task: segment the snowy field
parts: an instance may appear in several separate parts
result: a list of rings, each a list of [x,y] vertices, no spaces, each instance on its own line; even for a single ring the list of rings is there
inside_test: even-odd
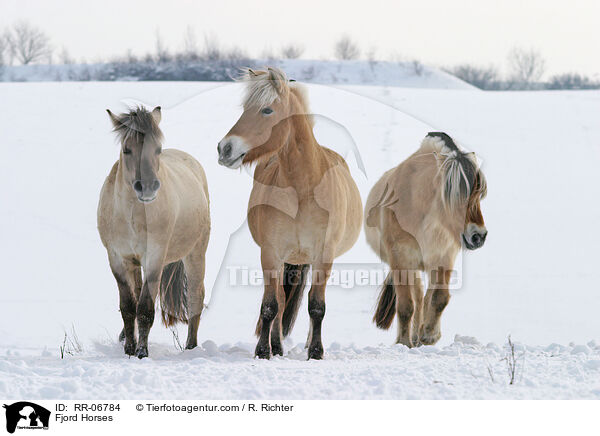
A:
[[[394,345],[395,326],[389,331],[378,331],[370,321],[378,289],[376,284],[355,284],[351,275],[328,287],[323,339],[326,348],[324,361],[307,361],[303,345],[309,326],[305,300],[292,335],[285,344],[285,356],[268,361],[253,360],[254,330],[262,294],[260,286],[245,284],[241,272],[259,268],[259,252],[244,221],[251,182],[249,170],[233,171],[217,165],[216,145],[240,115],[240,89],[238,84],[208,83],[166,83],[69,83],[0,83],[0,99],[4,108],[0,123],[0,203],[0,276],[0,397],[11,399],[141,398],[202,399],[351,399],[600,398],[600,344],[600,297],[596,280],[600,239],[600,140],[600,92],[483,92],[471,89],[417,89],[362,86],[309,86],[317,139],[346,156],[364,198],[382,173],[412,153],[429,130],[445,131],[480,156],[490,189],[482,207],[489,235],[483,249],[461,255],[462,287],[456,290],[442,318],[442,339],[436,346],[411,349]],[[172,332],[156,322],[150,334],[150,358],[128,360],[116,338],[123,324],[118,309],[118,292],[96,229],[96,209],[100,187],[119,153],[105,109],[116,111],[137,102],[162,106],[165,147],[178,147],[194,155],[207,170],[213,226],[207,257],[207,305],[199,330],[199,349],[182,352],[176,347]],[[338,260],[338,270],[384,271],[362,235],[353,249]],[[517,371],[514,384],[509,386],[505,345],[509,333],[516,343]],[[67,332],[67,352],[62,360],[59,352]],[[179,327],[182,343],[187,329]]]

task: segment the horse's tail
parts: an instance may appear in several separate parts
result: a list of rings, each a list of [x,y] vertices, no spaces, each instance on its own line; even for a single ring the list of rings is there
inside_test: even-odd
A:
[[[168,327],[180,322],[188,323],[187,302],[187,277],[185,271],[184,264],[182,260],[166,265],[163,269],[160,288],[160,299],[163,323]]]
[[[283,286],[285,294],[285,306],[282,318],[282,333],[285,338],[290,334],[297,316],[305,287],[307,275],[309,268],[309,264],[296,265],[284,263],[283,281],[284,280]],[[255,333],[258,337],[262,328],[262,321],[260,316],[256,328]]]
[[[396,312],[395,308],[396,302],[396,296],[393,284],[393,275],[391,271],[387,276],[383,284],[378,300],[377,308],[373,317],[373,321],[379,329],[389,329],[392,323]]]

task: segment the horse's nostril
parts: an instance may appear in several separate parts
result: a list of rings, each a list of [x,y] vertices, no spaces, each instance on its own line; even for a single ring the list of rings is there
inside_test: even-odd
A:
[[[476,246],[480,244],[482,240],[482,238],[480,234],[476,233],[472,236],[471,241],[472,239],[472,244]]]
[[[143,190],[143,186],[141,181],[137,180],[133,183],[133,187],[135,191],[140,192]]]
[[[152,189],[153,191],[157,191],[160,187],[160,181],[158,180],[154,180],[154,182],[152,184]]]
[[[225,157],[229,157],[231,154],[231,150],[232,148],[231,143],[229,143],[224,147],[223,152],[225,156]]]

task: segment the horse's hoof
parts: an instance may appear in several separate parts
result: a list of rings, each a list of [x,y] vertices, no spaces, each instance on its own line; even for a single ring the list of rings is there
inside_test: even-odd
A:
[[[186,345],[185,349],[189,350],[193,349],[197,347],[197,343],[190,343]]]
[[[281,344],[273,345],[272,343],[271,348],[273,357],[274,356],[279,355],[279,356],[283,356],[283,346],[282,348]]]
[[[148,357],[148,351],[147,347],[141,347],[137,350],[136,354],[139,359],[141,359],[147,357]]]
[[[259,358],[260,359],[270,359],[271,355],[271,351],[269,346],[259,346],[257,345],[255,352],[255,356]]]
[[[136,354],[136,344],[134,343],[125,343],[124,348],[125,355],[132,356]]]
[[[441,337],[441,333],[439,332],[434,332],[432,333],[425,333],[421,335],[420,340],[420,344],[425,345],[433,345],[437,343]]]
[[[313,346],[309,347],[308,356],[308,360],[321,360],[323,357],[324,352],[321,344]]]

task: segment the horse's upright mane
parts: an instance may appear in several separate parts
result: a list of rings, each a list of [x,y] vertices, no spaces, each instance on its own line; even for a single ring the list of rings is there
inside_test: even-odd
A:
[[[423,141],[422,147],[429,147],[443,158],[440,169],[443,173],[443,178],[444,188],[442,197],[445,204],[453,209],[468,201],[472,195],[476,195],[483,199],[487,193],[487,184],[485,178],[478,165],[474,154],[461,150],[451,137],[443,132],[430,132]]]
[[[159,141],[163,138],[162,132],[150,111],[141,106],[129,109],[129,112],[116,115],[116,122],[113,130],[118,136],[121,141],[125,141],[133,137],[138,142],[142,142],[146,136],[151,137]]]
[[[289,80],[284,71],[278,68],[269,67],[264,70],[253,70],[249,68],[242,70],[242,74],[236,79],[246,84],[243,102],[244,108],[254,107],[258,110],[269,106],[278,98],[285,97],[291,93],[295,95],[301,104],[303,109],[303,114],[309,114],[307,94],[304,87],[293,80]]]

